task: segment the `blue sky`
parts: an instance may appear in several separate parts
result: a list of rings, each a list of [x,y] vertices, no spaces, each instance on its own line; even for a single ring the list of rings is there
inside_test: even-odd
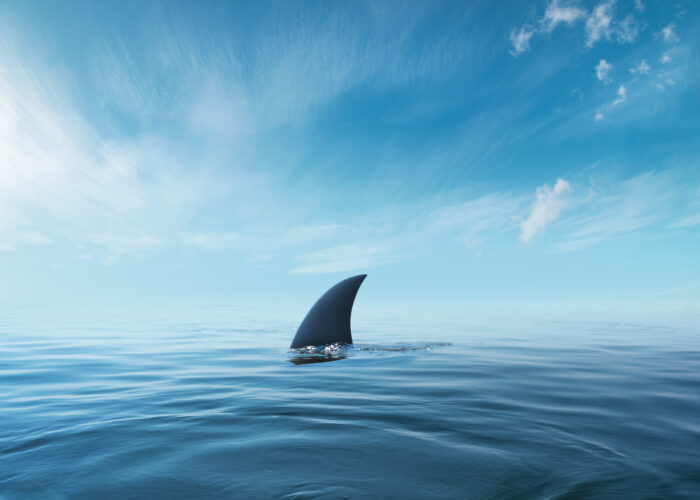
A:
[[[698,71],[700,4],[692,1],[545,1],[533,2],[181,2],[1,2],[0,7],[0,304],[235,304],[306,302],[340,278],[365,271],[370,275],[362,291],[369,303],[419,303],[488,306],[700,309],[700,75]]]

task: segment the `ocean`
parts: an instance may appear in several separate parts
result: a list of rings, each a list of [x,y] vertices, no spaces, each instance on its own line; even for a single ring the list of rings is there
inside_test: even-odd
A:
[[[0,498],[252,498],[499,498],[619,498],[648,499],[700,498],[700,333],[693,323],[672,326],[662,321],[616,321],[594,317],[571,319],[426,320],[416,314],[395,319],[353,319],[355,345],[291,353],[288,348],[300,317],[276,318],[223,308],[175,315],[40,318],[24,313],[8,315],[0,322]]]

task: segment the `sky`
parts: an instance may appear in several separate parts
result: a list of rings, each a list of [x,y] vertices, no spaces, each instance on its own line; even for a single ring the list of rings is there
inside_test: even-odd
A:
[[[692,0],[436,2],[97,2],[1,0],[0,5],[0,306],[62,305],[80,308],[191,304],[272,305],[306,304],[339,279],[367,272],[361,295],[365,304],[403,304],[407,307],[497,307],[700,311],[700,3]]]

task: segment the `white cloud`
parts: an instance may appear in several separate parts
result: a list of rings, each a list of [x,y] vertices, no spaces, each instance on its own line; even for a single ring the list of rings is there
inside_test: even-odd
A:
[[[510,35],[510,40],[512,44],[511,53],[512,55],[517,56],[522,53],[529,49],[530,40],[534,33],[534,30],[529,30],[522,26],[519,30],[512,29]]]
[[[595,67],[596,75],[599,81],[603,81],[604,83],[608,83],[612,80],[609,77],[609,73],[613,66],[604,59],[601,59]]]
[[[587,38],[586,42],[587,46],[591,47],[598,41],[603,38],[609,39],[612,33],[611,22],[612,24],[613,15],[612,10],[614,2],[613,1],[609,1],[600,4],[595,7],[589,16],[586,21],[586,32]]]
[[[563,3],[558,0],[552,0],[550,4],[547,7],[542,21],[545,31],[552,31],[558,24],[565,23],[571,25],[585,17],[586,11],[578,6],[574,3]]]
[[[518,29],[512,28],[509,37],[511,44],[510,54],[516,57],[530,48],[530,42],[533,36],[542,33],[549,33],[562,23],[571,26],[579,20],[585,18],[586,11],[572,2],[563,2],[560,0],[552,0],[548,5],[542,18],[536,23],[535,27],[527,26],[523,26]]]
[[[556,220],[566,205],[568,193],[572,190],[568,181],[562,179],[558,179],[554,187],[550,189],[548,185],[539,186],[536,191],[536,200],[532,206],[530,214],[521,224],[521,229],[520,238],[523,243],[529,244],[536,235],[543,232],[547,226]]]
[[[665,42],[675,42],[680,41],[674,30],[675,29],[675,25],[671,23],[665,27],[661,31],[661,36]]]
[[[631,67],[629,71],[630,71],[631,74],[649,74],[651,69],[646,60],[642,60],[640,63],[635,66]]]
[[[515,56],[529,49],[531,40],[535,36],[551,33],[557,26],[564,24],[570,27],[575,25],[578,21],[585,20],[586,45],[590,48],[602,39],[609,40],[614,38],[620,43],[633,43],[638,37],[641,28],[633,15],[629,14],[619,21],[615,21],[613,11],[617,0],[607,0],[600,3],[589,12],[576,1],[550,0],[541,19],[527,27],[523,26],[518,30],[512,29],[510,33],[511,49],[511,54]]]
[[[671,60],[671,58],[668,52],[665,52],[661,57],[659,60],[661,63],[662,64],[668,64]]]
[[[633,16],[628,14],[624,19],[615,26],[614,31],[618,42],[623,43],[632,43],[636,40],[639,33],[639,28]]]
[[[639,11],[643,11],[645,8],[645,6],[642,0],[635,0],[635,9]]]
[[[601,121],[605,118],[604,114],[601,111],[597,111],[595,115],[595,121]]]
[[[617,92],[617,96],[613,103],[613,106],[616,106],[626,101],[627,97],[627,90],[625,86],[624,85],[620,85]]]

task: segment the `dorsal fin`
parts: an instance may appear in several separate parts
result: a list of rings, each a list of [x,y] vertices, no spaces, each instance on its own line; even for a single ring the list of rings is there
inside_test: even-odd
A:
[[[348,278],[338,283],[331,288],[322,296],[317,301],[309,311],[301,323],[291,344],[291,349],[307,346],[317,346],[337,343],[352,344],[351,328],[350,323],[353,304],[358,290],[367,275],[363,274]]]

